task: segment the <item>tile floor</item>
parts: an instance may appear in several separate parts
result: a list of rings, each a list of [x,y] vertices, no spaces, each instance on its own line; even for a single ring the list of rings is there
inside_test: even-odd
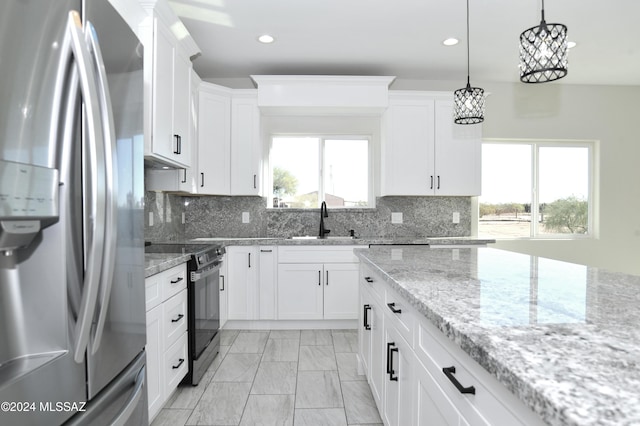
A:
[[[197,387],[180,386],[153,422],[152,426],[213,425],[378,425],[382,424],[365,377],[356,373],[357,334],[356,330],[292,330],[250,331],[222,330],[220,352]]]

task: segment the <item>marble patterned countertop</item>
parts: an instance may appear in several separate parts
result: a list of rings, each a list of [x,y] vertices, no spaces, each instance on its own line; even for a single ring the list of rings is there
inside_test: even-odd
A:
[[[318,239],[314,237],[304,238],[252,237],[205,237],[178,241],[166,241],[152,242],[152,244],[216,244],[226,246],[277,245],[297,245],[301,246],[316,245],[370,245],[411,244],[452,245],[484,244],[496,242],[495,240],[466,237],[417,237],[411,238],[407,237],[399,238],[374,237],[354,238],[342,237],[334,238]],[[145,278],[154,275],[189,260],[188,254],[154,254],[145,253]]]
[[[370,265],[423,315],[550,425],[640,425],[640,277],[574,264],[484,247],[474,248],[443,248],[422,246],[380,247],[354,250],[363,262]]]

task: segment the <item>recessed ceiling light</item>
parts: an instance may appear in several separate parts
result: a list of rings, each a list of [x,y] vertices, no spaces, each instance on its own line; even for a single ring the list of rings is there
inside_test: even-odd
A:
[[[274,42],[275,40],[273,36],[266,34],[265,34],[258,37],[258,41],[262,43],[267,44]]]
[[[576,46],[577,44],[577,43],[572,41],[568,41],[567,44],[567,48],[570,49]]]
[[[451,46],[455,45],[459,43],[459,40],[455,38],[446,38],[442,43],[446,46]]]

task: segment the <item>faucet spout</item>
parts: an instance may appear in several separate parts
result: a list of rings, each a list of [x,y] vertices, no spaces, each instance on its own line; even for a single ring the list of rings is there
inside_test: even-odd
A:
[[[326,236],[330,231],[331,230],[326,229],[324,223],[324,218],[328,217],[328,213],[326,203],[324,200],[321,204],[320,213],[320,221],[319,234],[319,238],[325,238]]]

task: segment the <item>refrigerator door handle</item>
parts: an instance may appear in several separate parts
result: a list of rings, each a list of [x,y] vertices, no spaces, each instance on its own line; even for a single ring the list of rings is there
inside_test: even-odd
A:
[[[132,413],[137,407],[139,402],[143,395],[146,372],[146,366],[143,366],[136,378],[136,382],[134,390],[123,408],[114,419],[110,426],[124,426],[130,418]]]
[[[116,233],[118,224],[117,217],[117,176],[115,172],[117,164],[115,137],[115,129],[106,71],[96,31],[89,20],[85,24],[85,37],[93,60],[92,64],[95,68],[97,76],[98,92],[102,126],[104,138],[104,149],[106,192],[106,218],[103,230],[105,246],[103,259],[99,301],[97,306],[99,310],[97,323],[91,343],[91,353],[95,354],[99,348],[106,319],[112,287],[115,264],[117,237]]]
[[[79,363],[83,362],[90,335],[99,289],[103,256],[104,242],[102,228],[105,222],[104,192],[105,188],[104,173],[100,168],[104,166],[104,144],[99,112],[97,86],[89,52],[83,37],[82,25],[79,13],[75,11],[69,11],[65,43],[73,54],[86,115],[86,129],[89,136],[88,151],[90,155],[88,170],[91,174],[89,197],[88,203],[93,221],[93,231],[87,244],[89,248],[87,253],[81,302],[75,327],[75,345],[73,353],[75,362]]]

